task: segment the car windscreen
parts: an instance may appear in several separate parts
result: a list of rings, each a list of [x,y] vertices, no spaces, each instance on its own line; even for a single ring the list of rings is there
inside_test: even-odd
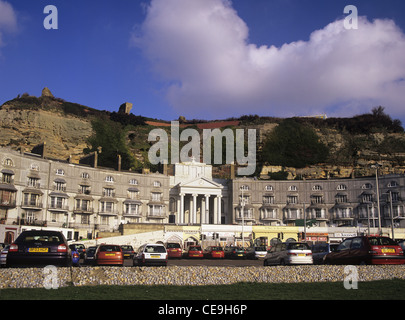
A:
[[[100,248],[100,252],[117,252],[121,251],[120,246],[112,245],[108,245],[104,246],[101,246]]]
[[[287,250],[310,250],[309,246],[307,245],[309,244],[303,243],[289,243],[287,247]]]
[[[397,245],[397,243],[391,239],[386,237],[370,237],[369,240],[370,244],[373,245]]]
[[[168,243],[167,246],[167,248],[181,248],[180,244],[178,243]]]
[[[144,252],[149,253],[165,253],[165,247],[163,246],[146,246]]]
[[[19,238],[18,237],[18,242],[36,242],[49,243],[49,244],[53,243],[57,244],[58,243],[63,243],[64,241],[61,235],[57,234],[41,234],[30,233],[26,234],[21,234]]]
[[[202,250],[201,247],[197,246],[195,247],[191,247],[190,246],[189,251],[201,251]]]
[[[212,251],[222,251],[223,249],[223,248],[219,246],[217,247],[212,247]]]

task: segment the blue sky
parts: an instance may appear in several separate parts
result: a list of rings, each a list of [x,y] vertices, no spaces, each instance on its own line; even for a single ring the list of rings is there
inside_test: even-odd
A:
[[[245,114],[282,117],[310,115],[325,113],[329,116],[349,116],[370,111],[373,106],[383,105],[389,114],[405,123],[405,37],[405,1],[399,0],[240,0],[114,0],[85,1],[69,0],[0,0],[0,104],[25,92],[38,97],[46,85],[55,96],[101,110],[116,111],[123,102],[133,102],[133,114],[168,120],[177,119],[181,114],[188,118],[209,119],[235,117]],[[358,29],[349,31],[342,27],[345,18],[344,7],[349,4],[357,7],[359,16]],[[46,30],[42,24],[47,15],[42,10],[50,3],[58,8],[58,30]]]

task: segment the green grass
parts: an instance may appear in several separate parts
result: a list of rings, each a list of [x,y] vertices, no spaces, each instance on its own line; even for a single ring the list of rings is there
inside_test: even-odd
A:
[[[67,287],[54,290],[39,289],[0,289],[0,300],[87,300],[214,300],[314,300],[378,300],[405,299],[405,280],[382,280],[370,282],[359,282],[357,290],[346,290],[342,282],[326,283],[267,284],[263,283],[240,283],[231,285],[205,286],[105,286]]]

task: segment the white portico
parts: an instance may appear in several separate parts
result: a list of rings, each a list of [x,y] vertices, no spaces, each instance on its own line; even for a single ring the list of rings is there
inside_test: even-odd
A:
[[[202,163],[193,161],[189,162],[175,164],[175,169],[174,176],[170,178],[172,187],[170,196],[171,202],[175,202],[175,206],[171,209],[176,212],[176,224],[221,224],[221,217],[223,213],[223,207],[222,194],[224,186],[212,180],[212,166]]]

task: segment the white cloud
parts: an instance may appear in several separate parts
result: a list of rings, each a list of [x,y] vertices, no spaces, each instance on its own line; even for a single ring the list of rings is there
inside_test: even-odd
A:
[[[398,116],[405,112],[405,58],[405,36],[392,20],[376,20],[372,22],[360,16],[357,30],[346,30],[341,19],[311,33],[309,41],[297,41],[277,47],[271,45],[259,47],[248,42],[249,29],[227,0],[152,0],[139,36],[134,36],[132,41],[144,50],[144,54],[149,58],[156,72],[168,83],[167,99],[179,113],[188,117],[223,117],[254,113],[266,115],[285,116],[325,113],[339,116],[367,112],[375,105],[383,105],[390,114]]]
[[[3,34],[6,32],[13,32],[17,30],[17,20],[15,12],[13,8],[8,2],[0,0],[0,47],[4,45]]]

